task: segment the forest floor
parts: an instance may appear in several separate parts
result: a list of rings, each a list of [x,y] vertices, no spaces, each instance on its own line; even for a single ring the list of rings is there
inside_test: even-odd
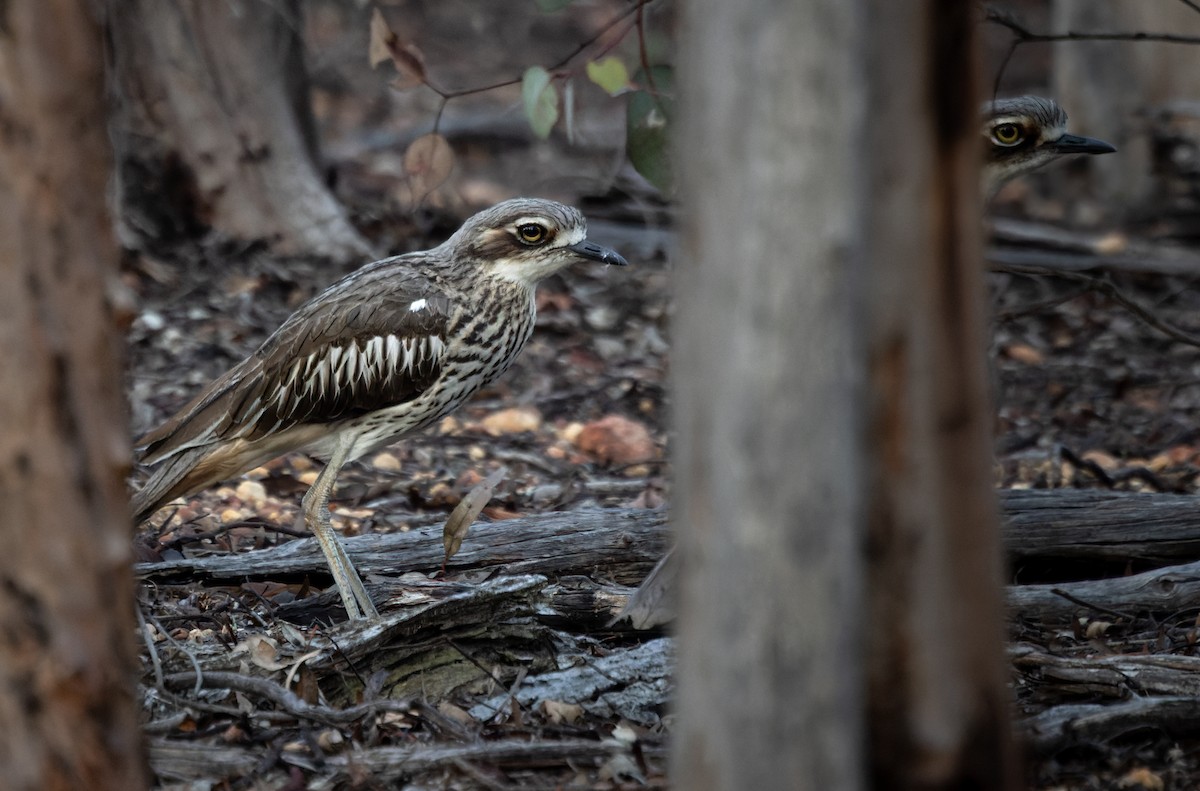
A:
[[[1121,272],[1098,266],[1084,283],[1067,276],[994,275],[993,359],[998,381],[995,476],[998,488],[1046,490],[1079,489],[1193,495],[1200,471],[1200,347],[1168,337],[1118,300],[1130,299],[1154,319],[1190,334],[1200,329],[1200,295],[1195,286],[1200,273]],[[1051,615],[1024,612],[1010,595],[1010,643],[1019,733],[1028,748],[1030,787],[1041,789],[1190,789],[1200,787],[1200,743],[1195,729],[1157,707],[1166,697],[1193,696],[1188,678],[1200,669],[1195,660],[1200,610],[1193,599],[1184,606],[1140,607],[1117,599],[1073,599]],[[1029,563],[1011,559],[1010,590],[1041,585],[1069,596],[1070,584],[1088,580],[1131,578],[1137,573],[1171,575],[1170,564],[1200,559],[1200,552],[1157,563],[1117,549],[1111,558],[1082,557],[1069,549],[1058,556]],[[1125,539],[1134,544],[1155,516],[1148,509],[1127,519]],[[1152,666],[1177,668],[1184,686],[1147,684]],[[1059,251],[1035,248],[1024,251],[1053,265]],[[1087,717],[1113,717],[1108,727],[1090,731]],[[1092,240],[1122,247],[1124,237],[1097,233]],[[1172,252],[1180,249],[1167,242],[1161,249]]]
[[[475,208],[526,191],[561,198],[585,210],[594,240],[615,246],[632,261],[628,269],[574,267],[542,285],[536,336],[508,374],[438,426],[348,466],[340,477],[332,512],[385,615],[383,626],[365,630],[346,623],[322,562],[293,520],[320,463],[295,453],[159,514],[139,532],[146,729],[158,787],[293,788],[638,788],[667,786],[671,649],[661,630],[636,631],[612,618],[667,545],[664,508],[669,500],[670,333],[673,211],[622,162],[617,126],[598,97],[582,98],[581,139],[534,142],[504,91],[454,106],[444,122],[459,161],[450,182],[416,208],[389,186],[402,146],[427,127],[435,104],[420,95],[373,105],[353,98],[367,78],[362,70],[332,73],[319,59],[313,63],[318,108],[340,195],[377,249],[396,253],[437,244]],[[997,405],[995,481],[998,489],[1084,489],[1193,494],[1200,483],[1200,349],[1153,326],[1119,300],[1128,297],[1159,322],[1200,334],[1200,262],[1178,262],[1162,228],[1144,227],[1146,272],[1109,264],[1137,238],[1099,232],[1069,241],[1017,241],[1001,222],[993,245],[1057,267],[1065,250],[1084,251],[1102,284],[1059,273],[993,274],[993,361]],[[1030,786],[1038,789],[1200,788],[1200,746],[1195,725],[1130,719],[1130,726],[1040,742],[1032,735],[1038,717],[1064,706],[1129,702],[1145,692],[1130,683],[1099,685],[1048,670],[1050,661],[1195,656],[1200,606],[1162,612],[1081,606],[1066,617],[1012,616],[1010,633],[1016,716],[1028,749]],[[297,305],[361,263],[278,258],[258,249],[210,240],[128,258],[124,277],[140,303],[129,333],[129,392],[135,432],[151,428],[251,350]],[[464,495],[500,467],[504,475],[459,555],[442,568],[441,526]],[[1149,564],[1112,566],[1013,564],[1010,584],[1060,583],[1146,571]],[[1021,214],[1027,203],[1018,189],[1000,211]],[[1039,223],[1042,235],[1061,236],[1058,223]],[[1155,250],[1174,264],[1156,270]]]

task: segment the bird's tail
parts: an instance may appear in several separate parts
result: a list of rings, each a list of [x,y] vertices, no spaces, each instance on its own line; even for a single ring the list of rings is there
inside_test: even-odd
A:
[[[175,454],[163,460],[154,468],[150,477],[140,489],[132,496],[132,509],[135,515],[135,523],[139,524],[144,521],[165,504],[178,497],[185,496],[203,487],[203,483],[197,485],[195,473],[199,464],[210,451],[209,447],[197,447]]]
[[[235,439],[180,450],[158,461],[148,481],[132,498],[132,509],[139,524],[161,507],[175,498],[184,497],[258,466],[282,454],[305,447],[327,432],[321,424],[304,424],[258,440]]]

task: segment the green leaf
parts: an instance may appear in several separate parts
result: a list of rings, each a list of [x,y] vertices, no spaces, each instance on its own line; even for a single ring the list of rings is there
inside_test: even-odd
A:
[[[639,173],[665,194],[673,190],[674,179],[671,158],[671,120],[674,114],[673,95],[673,72],[669,66],[656,66],[651,69],[653,84],[640,69],[634,76],[634,82],[644,89],[629,94],[627,103],[626,149],[630,162]]]
[[[522,93],[526,115],[532,130],[539,138],[546,139],[558,118],[558,98],[557,91],[551,81],[550,74],[541,66],[533,66],[525,71],[522,81]]]
[[[562,9],[571,4],[574,0],[536,0],[537,5],[542,12],[551,13]]]
[[[608,56],[600,60],[588,62],[586,66],[587,75],[590,80],[610,95],[615,96],[622,92],[628,87],[629,79],[628,72],[623,62],[615,56]]]

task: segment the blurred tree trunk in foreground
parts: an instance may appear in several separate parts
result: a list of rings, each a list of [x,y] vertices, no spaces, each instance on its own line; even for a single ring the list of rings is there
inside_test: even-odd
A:
[[[129,457],[116,332],[105,298],[109,280],[116,277],[117,255],[105,202],[110,155],[105,123],[102,33],[87,0],[13,0],[0,6],[0,149],[0,343],[5,361],[0,374],[0,650],[0,785],[12,789],[137,789],[145,785],[133,688],[133,588],[130,570],[130,525],[124,479]]]
[[[367,246],[321,178],[303,54],[299,0],[108,0],[115,110],[113,128],[120,188],[121,222],[130,244],[148,245],[208,231],[239,240],[264,240],[277,252],[350,257],[368,253]]]
[[[943,0],[908,3],[868,0],[868,115],[863,223],[867,408],[867,557],[870,600],[867,642],[870,759],[876,788],[1009,790],[1018,786],[1009,722],[1008,666],[1003,645],[1002,552],[992,476],[992,409],[988,395],[986,286],[981,256],[980,155],[976,10],[972,4]]]
[[[674,349],[677,489],[673,514],[680,566],[678,704],[673,781],[680,789],[854,789],[862,786],[864,576],[861,543],[863,458],[859,448],[862,420],[854,344],[858,153],[864,90],[858,71],[861,6],[839,0],[805,0],[783,4],[699,0],[684,5],[679,72],[683,113],[679,168],[685,213],[678,277]]]
[[[962,3],[808,0],[787,4],[698,1],[683,6],[681,171],[685,208],[676,331],[677,524],[681,574],[679,687],[673,782],[686,789],[792,788],[1009,789],[1015,787],[1006,706],[998,534],[990,482],[991,441],[984,358],[983,270],[979,256],[978,131],[973,6]]]

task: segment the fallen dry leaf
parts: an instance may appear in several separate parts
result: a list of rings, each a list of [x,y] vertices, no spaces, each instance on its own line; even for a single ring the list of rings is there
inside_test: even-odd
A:
[[[464,725],[471,725],[476,724],[476,720],[464,709],[448,701],[443,701],[438,703],[436,708],[439,713],[455,722]]]
[[[644,424],[619,415],[611,415],[586,424],[576,437],[574,444],[582,451],[602,462],[613,464],[628,464],[649,460],[655,456],[656,447],[648,430]]]
[[[1162,791],[1164,787],[1164,781],[1160,776],[1144,766],[1129,770],[1118,782],[1118,787],[1125,789],[1133,789],[1139,786],[1146,791]]]
[[[1042,352],[1027,344],[1014,343],[1004,347],[1003,352],[1006,357],[1021,363],[1028,365],[1041,365],[1045,363],[1045,358]]]
[[[582,718],[584,712],[580,705],[551,700],[542,700],[541,708],[548,721],[553,724],[574,724]]]
[[[1129,239],[1127,235],[1123,233],[1114,231],[1106,234],[1096,241],[1093,248],[1096,253],[1103,255],[1107,254],[1112,255],[1123,252],[1127,249],[1129,243]]]
[[[1119,461],[1112,455],[1103,450],[1093,449],[1082,453],[1080,457],[1084,460],[1095,464],[1107,472],[1111,472],[1117,470],[1121,465]]]
[[[276,640],[261,634],[250,634],[237,644],[231,653],[231,657],[245,652],[252,663],[260,668],[273,671],[285,669],[289,664],[277,661],[278,652]]]
[[[447,562],[459,549],[469,530],[470,526],[491,498],[497,485],[502,481],[507,472],[507,467],[501,467],[486,478],[475,487],[462,499],[448,518],[443,530],[444,557],[443,572]]]
[[[498,437],[503,435],[537,431],[542,423],[542,415],[536,408],[529,406],[518,406],[499,410],[488,415],[479,422],[482,427],[490,436]]]
[[[261,506],[267,497],[266,489],[261,482],[254,480],[243,480],[237,486],[235,492],[236,496],[243,502],[251,505],[257,507]]]
[[[389,472],[399,472],[402,466],[400,461],[394,454],[384,451],[377,454],[371,458],[370,463],[376,469]]]

